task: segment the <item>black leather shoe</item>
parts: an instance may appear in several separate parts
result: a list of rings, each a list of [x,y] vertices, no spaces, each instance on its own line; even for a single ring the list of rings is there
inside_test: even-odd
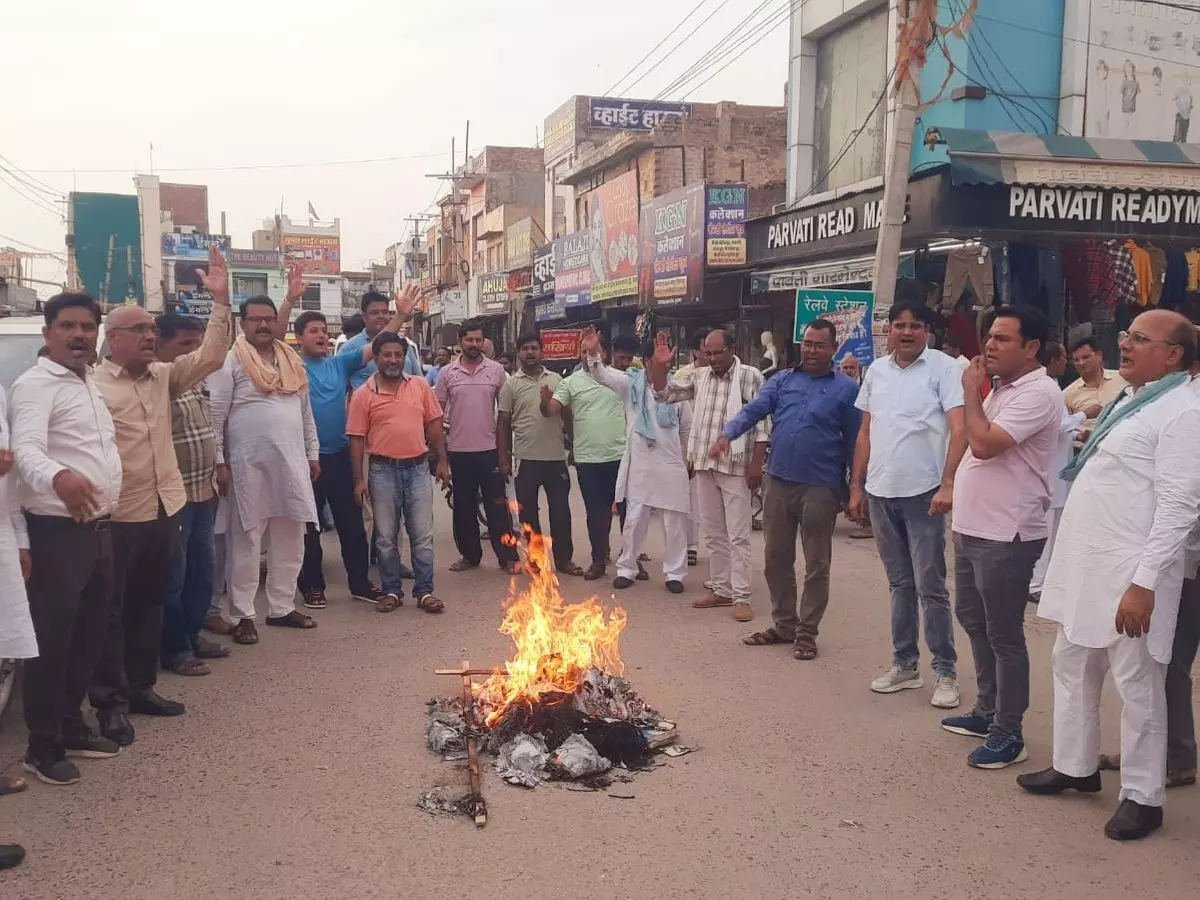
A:
[[[182,703],[165,699],[160,696],[152,689],[144,693],[130,698],[129,703],[130,713],[134,714],[166,717],[182,715],[185,711],[185,707]]]
[[[619,576],[612,581],[612,585],[615,589],[622,590],[633,586],[634,581],[624,576]]]
[[[1162,808],[1143,805],[1131,799],[1124,799],[1104,829],[1105,835],[1112,840],[1119,841],[1138,840],[1144,838],[1162,826],[1163,818]]]
[[[684,584],[678,580],[668,580],[666,583],[666,587],[668,591],[674,594],[682,594],[684,591]]]
[[[128,718],[124,713],[116,710],[102,709],[96,713],[99,732],[104,737],[120,746],[127,746],[133,743],[135,738],[135,731]]]
[[[25,851],[20,845],[12,844],[0,845],[0,870],[4,870],[13,868],[20,864],[25,858]]]
[[[1085,777],[1074,777],[1063,774],[1052,768],[1039,772],[1020,775],[1016,780],[1019,786],[1030,793],[1042,795],[1051,795],[1060,793],[1066,790],[1073,790],[1083,793],[1093,793],[1101,791],[1102,785],[1099,771]]]

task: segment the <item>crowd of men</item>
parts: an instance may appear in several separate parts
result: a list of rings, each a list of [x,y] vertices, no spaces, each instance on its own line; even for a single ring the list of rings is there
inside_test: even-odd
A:
[[[441,614],[446,606],[434,593],[434,480],[452,491],[456,573],[478,568],[485,554],[477,510],[485,510],[487,540],[504,571],[521,574],[507,490],[512,483],[520,524],[549,537],[557,573],[595,582],[609,572],[614,505],[622,535],[612,586],[623,592],[650,578],[642,548],[652,519],[662,523],[664,588],[679,595],[702,550],[709,572],[696,609],[730,608],[736,622],[752,621],[752,496],[761,489],[771,625],[742,639],[749,646],[787,645],[799,661],[817,658],[819,627],[829,604],[834,523],[842,511],[872,531],[891,590],[892,661],[869,688],[881,695],[922,688],[919,633],[922,625],[934,677],[931,705],[951,711],[961,703],[945,550],[948,521],[955,550],[955,615],[972,644],[977,696],[970,712],[942,719],[942,728],[981,741],[967,757],[973,767],[996,770],[1026,759],[1021,723],[1029,702],[1030,669],[1023,628],[1028,601],[1061,626],[1054,652],[1054,750],[1051,768],[1017,779],[1031,794],[1100,790],[1100,767],[1121,769],[1121,803],[1105,830],[1115,840],[1143,837],[1161,825],[1164,787],[1195,783],[1196,755],[1189,672],[1200,637],[1200,483],[1196,329],[1165,310],[1141,314],[1121,342],[1121,372],[1105,371],[1096,344],[1085,339],[1070,349],[1080,381],[1058,390],[1068,356],[1035,309],[998,308],[981,357],[968,361],[931,348],[931,310],[899,304],[889,311],[889,354],[865,369],[835,362],[839,342],[834,324],[818,319],[804,330],[797,364],[767,378],[737,357],[735,336],[724,328],[697,333],[683,368],[662,334],[649,346],[584,330],[578,369],[564,378],[545,367],[537,333],[519,336],[511,373],[496,360],[479,320],[461,324],[458,353],[440,347],[428,372],[405,330],[419,293],[363,295],[361,331],[333,349],[324,316],[305,311],[292,322],[298,353],[283,338],[305,284],[293,270],[284,304],[261,295],[242,302],[235,341],[225,262],[215,249],[201,278],[215,299],[209,322],[125,306],[107,314],[105,357],[95,359],[102,311],[88,295],[63,293],[45,304],[45,355],[15,383],[0,422],[0,484],[15,514],[0,525],[0,656],[25,658],[26,771],[47,784],[70,785],[81,779],[73,758],[111,758],[136,739],[130,715],[175,716],[185,706],[156,692],[159,670],[200,677],[231,650],[202,631],[248,646],[258,642],[256,599],[265,554],[266,626],[310,630],[318,623],[305,612],[326,607],[320,523],[328,506],[352,597],[390,613],[404,603],[406,580],[418,610]],[[1121,754],[1102,757],[1098,733],[1100,684],[1110,670],[1123,701]],[[590,563],[576,563],[570,501],[572,466],[586,510]],[[80,712],[85,695],[97,714],[94,732]],[[803,587],[796,578],[797,535],[804,559]],[[24,789],[21,779],[5,778],[3,793]],[[369,580],[373,554],[381,584]]]

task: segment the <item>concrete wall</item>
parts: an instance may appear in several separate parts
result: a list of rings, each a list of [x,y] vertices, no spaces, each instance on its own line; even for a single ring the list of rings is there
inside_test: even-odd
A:
[[[162,216],[160,180],[155,175],[135,175],[134,182],[139,210],[141,251],[147,311],[157,314],[164,310],[163,278],[164,274],[161,250],[161,220]]]

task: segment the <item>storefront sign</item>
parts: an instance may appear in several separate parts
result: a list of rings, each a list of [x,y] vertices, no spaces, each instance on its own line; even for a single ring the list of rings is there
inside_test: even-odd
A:
[[[837,332],[838,347],[834,359],[835,365],[847,356],[854,355],[864,368],[874,361],[872,333],[873,291],[827,291],[802,289],[797,291],[796,298],[794,341],[799,345],[803,340],[805,328],[817,319],[825,319],[833,324]]]
[[[285,259],[288,264],[299,263],[304,274],[328,275],[340,273],[340,238],[332,236],[284,234],[280,237]]]
[[[539,298],[555,294],[555,271],[554,244],[550,243],[536,248],[533,253],[532,279],[531,288],[533,298]]]
[[[699,300],[703,289],[704,267],[703,263],[705,186],[696,184],[663,195],[642,206],[641,217],[642,264],[640,282],[640,295],[645,302],[668,303]]]
[[[506,262],[510,270],[531,266],[533,244],[533,235],[535,224],[532,218],[526,217],[509,226],[505,232],[505,242]]]
[[[589,250],[590,240],[588,231],[578,231],[555,240],[553,244],[555,277],[555,296],[565,308],[592,304],[591,282],[591,268],[589,260]]]
[[[491,313],[502,312],[507,312],[509,308],[510,296],[508,288],[508,273],[493,273],[479,276],[478,287],[479,309],[483,312]]]
[[[776,249],[823,241],[859,232],[878,230],[882,213],[882,198],[859,203],[845,205],[821,212],[787,218],[769,227],[767,237],[767,249]]]
[[[602,185],[587,195],[590,215],[589,242],[592,299],[598,301],[636,294],[638,278],[638,248],[639,212],[637,172],[630,171]]]
[[[558,297],[551,295],[534,303],[534,317],[536,323],[561,320],[566,318],[566,308]]]
[[[633,131],[650,131],[667,118],[686,118],[690,113],[691,107],[687,104],[629,100],[610,98],[589,98],[589,123],[592,128],[608,128]]]
[[[748,204],[748,186],[744,184],[709,184],[706,191],[706,261],[709,268],[746,265],[747,257],[745,232]]]
[[[540,333],[543,360],[552,362],[572,360],[576,360],[580,358],[582,332],[578,330],[560,329],[543,329]]]
[[[202,288],[192,291],[177,291],[177,312],[181,314],[207,318],[211,315],[213,306],[213,296],[207,289]]]
[[[545,164],[550,165],[574,146],[576,134],[576,97],[572,96],[565,104],[544,120],[543,143]]]
[[[1089,221],[1134,224],[1200,225],[1200,194],[1156,193],[1140,191],[1087,189],[1009,185],[1009,218],[1026,219]]]
[[[527,267],[518,270],[509,272],[507,278],[507,286],[509,293],[522,293],[527,294],[531,291],[532,275],[531,269]]]
[[[230,269],[258,269],[277,270],[281,268],[279,254],[274,251],[251,250],[231,248],[227,254],[227,262]]]
[[[162,235],[161,242],[162,256],[167,259],[186,259],[207,260],[211,246],[215,246],[224,254],[228,253],[231,242],[229,236],[192,233],[186,234],[171,233]]]
[[[460,289],[443,291],[440,295],[443,311],[444,323],[456,323],[461,322],[468,318],[468,291]]]
[[[751,281],[751,293],[756,294],[773,291],[792,291],[803,288],[823,288],[859,284],[872,284],[874,265],[873,256],[848,260],[840,260],[827,263],[816,263],[803,267],[753,275]]]

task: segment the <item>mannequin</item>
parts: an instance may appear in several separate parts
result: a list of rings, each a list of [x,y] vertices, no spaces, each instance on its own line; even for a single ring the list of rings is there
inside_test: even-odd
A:
[[[761,370],[764,378],[768,378],[778,370],[779,366],[779,356],[775,344],[772,332],[768,331],[763,331],[760,337],[760,341],[763,349],[763,360],[768,363]]]

